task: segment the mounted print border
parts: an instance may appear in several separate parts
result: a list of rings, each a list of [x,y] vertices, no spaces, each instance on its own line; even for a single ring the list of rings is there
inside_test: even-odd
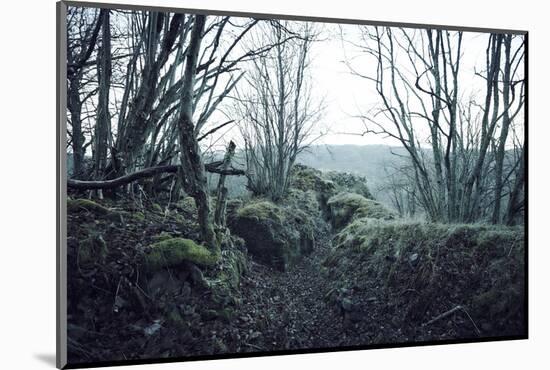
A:
[[[68,1],[57,2],[57,368],[76,368],[524,339],[528,338],[528,31],[269,14]]]

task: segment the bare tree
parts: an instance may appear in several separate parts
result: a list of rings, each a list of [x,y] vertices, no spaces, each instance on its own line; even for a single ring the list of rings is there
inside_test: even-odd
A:
[[[82,109],[83,105],[92,95],[95,91],[83,94],[82,89],[84,85],[84,77],[89,66],[88,62],[92,56],[94,51],[101,26],[101,19],[105,11],[99,11],[74,7],[69,7],[68,12],[67,29],[67,106],[69,113],[71,130],[70,134],[71,138],[72,155],[73,163],[73,177],[78,178],[82,176],[83,172],[83,165],[85,149],[85,139],[82,124]]]
[[[483,102],[479,103],[472,96],[466,104],[463,99],[465,88],[461,87],[460,70],[463,53],[463,33],[438,30],[411,30],[376,27],[360,27],[361,42],[353,45],[360,51],[373,58],[377,69],[374,74],[363,74],[348,60],[348,65],[352,73],[373,82],[381,102],[379,106],[361,115],[367,132],[388,136],[398,141],[407,150],[414,173],[413,177],[418,199],[429,218],[433,220],[458,221],[470,222],[488,218],[492,212],[495,223],[500,219],[500,202],[503,186],[502,166],[506,151],[508,129],[523,106],[523,81],[518,72],[521,62],[522,42],[516,43],[512,52],[512,37],[492,33],[488,38],[485,70],[476,74],[485,81]],[[486,199],[491,199],[495,204],[489,204]]]
[[[111,56],[111,44],[110,15],[109,10],[105,10],[101,18],[101,46],[98,53],[99,60],[97,64],[98,76],[98,100],[97,119],[95,129],[95,143],[94,147],[95,167],[95,178],[103,178],[103,171],[106,167],[107,161],[108,143],[111,127],[111,116],[109,104],[109,100],[111,81],[111,71],[112,67]]]
[[[289,185],[289,174],[298,154],[311,143],[313,124],[320,118],[322,104],[313,99],[308,73],[310,62],[309,54],[315,33],[310,24],[305,23],[302,29],[295,31],[299,35],[289,40],[288,24],[276,22],[266,26],[258,33],[256,42],[274,46],[268,54],[253,60],[245,78],[245,86],[239,88],[237,96],[236,113],[240,120],[240,128],[245,144],[245,151],[248,173],[248,187],[253,193],[266,195],[277,201],[284,195]]]

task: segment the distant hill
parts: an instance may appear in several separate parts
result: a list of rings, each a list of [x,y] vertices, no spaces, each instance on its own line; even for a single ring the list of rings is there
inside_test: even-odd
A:
[[[406,151],[402,148],[383,145],[315,145],[310,147],[298,156],[296,162],[325,171],[342,171],[361,175],[367,178],[369,189],[378,200],[389,205],[389,200],[386,195],[380,192],[378,188],[386,182],[386,169],[390,171],[406,160]],[[241,195],[245,190],[246,179],[242,177],[230,177],[227,179],[230,196]],[[235,157],[235,167],[241,167],[244,163],[242,153],[238,152]],[[68,152],[67,159],[67,169],[70,177],[72,173],[72,155]],[[213,160],[223,156],[223,152],[219,152],[207,160]],[[211,186],[215,187],[215,181],[211,182]],[[209,178],[213,177],[209,174]]]
[[[325,171],[331,170],[349,172],[365,176],[367,179],[369,187],[377,199],[381,201],[386,201],[384,194],[380,194],[377,188],[385,183],[387,175],[386,169],[391,172],[392,168],[396,167],[405,162],[407,153],[402,147],[392,147],[384,145],[317,145],[309,148],[304,152],[299,155],[297,162]]]

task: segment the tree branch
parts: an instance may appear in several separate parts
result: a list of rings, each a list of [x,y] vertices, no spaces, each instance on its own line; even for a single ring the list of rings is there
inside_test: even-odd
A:
[[[179,165],[165,165],[163,166],[151,167],[126,175],[111,180],[95,181],[84,181],[72,179],[67,179],[67,184],[68,188],[79,190],[104,189],[111,189],[122,186],[137,180],[154,176],[161,173],[177,173]],[[219,161],[204,165],[207,172],[225,175],[237,175],[235,176],[245,175],[245,171],[240,169],[231,168],[221,169]]]

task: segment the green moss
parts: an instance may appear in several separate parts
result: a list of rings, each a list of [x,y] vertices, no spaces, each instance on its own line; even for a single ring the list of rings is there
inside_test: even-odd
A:
[[[240,199],[229,199],[226,204],[226,217],[228,221],[234,219],[237,214],[237,212],[243,205],[243,201]]]
[[[197,210],[195,201],[193,197],[187,196],[186,196],[177,203],[177,207],[181,209],[182,211],[195,213]]]
[[[241,208],[237,211],[237,217],[242,218],[249,218],[261,220],[272,219],[280,222],[284,222],[284,216],[282,211],[280,207],[271,202],[267,201],[258,201],[256,202],[250,203],[245,206]]]
[[[325,212],[326,210],[326,203],[328,199],[336,193],[336,185],[331,180],[326,178],[322,172],[316,169],[299,164],[298,164],[293,167],[291,174],[291,191],[293,189],[305,192],[315,192],[320,208]]]
[[[186,219],[180,214],[176,214],[175,216],[174,214],[174,219],[177,223],[181,224],[185,224],[186,223]]]
[[[295,210],[299,210],[304,212],[310,215],[315,217],[320,215],[320,210],[321,210],[319,201],[314,191],[304,191],[292,188],[288,192],[284,200],[285,207]]]
[[[389,220],[393,219],[397,216],[378,202],[368,199],[361,195],[354,193],[344,192],[336,195],[330,198],[327,203],[330,213],[330,219],[334,228],[339,229],[345,226],[354,220],[361,218],[371,218]]]
[[[151,251],[146,255],[144,263],[147,268],[151,270],[155,270],[178,265],[185,261],[189,261],[198,265],[208,266],[216,264],[220,256],[212,253],[206,247],[197,244],[193,241],[189,239],[179,238],[170,238],[158,242],[151,245]]]
[[[67,212],[78,212],[83,210],[103,215],[106,215],[110,213],[109,209],[93,201],[86,199],[67,199]]]
[[[291,264],[297,261],[303,251],[302,246],[311,247],[312,243],[306,243],[307,236],[303,233],[304,229],[298,226],[300,218],[296,209],[279,206],[267,201],[260,200],[247,204],[238,210],[235,217],[229,220],[229,226],[231,231],[245,240],[247,250],[260,261],[280,269],[284,270]],[[300,242],[303,236],[304,243]]]
[[[164,211],[162,207],[157,203],[153,203],[152,208],[155,212],[160,213],[164,213]]]
[[[145,221],[145,216],[143,212],[134,212],[133,214],[132,212],[132,217],[136,220],[141,222]]]
[[[241,277],[247,271],[246,257],[244,253],[238,250],[232,249],[227,249],[222,252],[222,256],[221,269],[219,277],[219,280],[227,285],[231,289],[238,290]]]
[[[340,192],[345,192],[356,193],[363,196],[368,199],[374,199],[367,185],[367,182],[365,177],[345,172],[330,171],[325,174],[326,178],[330,179],[335,185],[336,189]]]
[[[293,167],[291,175],[291,187],[304,191],[313,190],[317,190],[317,185],[322,178],[322,172],[316,169],[302,165],[298,164]]]

